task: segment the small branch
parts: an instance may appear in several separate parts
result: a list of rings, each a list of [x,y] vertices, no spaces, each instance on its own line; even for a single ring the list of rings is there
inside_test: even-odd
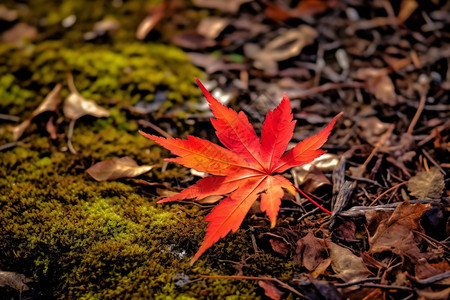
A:
[[[71,153],[75,154],[77,153],[73,146],[71,141],[73,134],[74,127],[76,120],[74,119],[70,121],[69,128],[67,136],[68,140],[68,147]]]
[[[373,206],[378,200],[388,193],[393,190],[395,190],[404,185],[407,184],[407,181],[403,181],[405,182],[402,182],[390,188],[381,194],[376,198],[373,200],[369,206]]]
[[[171,135],[159,127],[152,123],[148,121],[142,119],[138,121],[138,124],[142,125],[140,126],[148,127],[154,130],[163,136],[167,138],[173,138]]]
[[[428,285],[436,282],[447,278],[450,277],[450,271],[449,271],[442,273],[428,278],[422,279],[417,279],[413,277],[410,277],[410,280],[418,284],[423,285]]]
[[[16,116],[9,115],[3,114],[0,113],[0,120],[3,120],[15,122],[19,122],[20,120],[20,118]]]
[[[333,285],[337,288],[344,288],[356,285],[359,285],[363,283],[370,282],[377,282],[381,281],[381,278],[377,277],[373,278],[367,278],[351,282],[338,284]]]
[[[409,133],[411,134],[414,128],[417,123],[424,108],[426,101],[426,94],[424,93],[421,94],[419,106],[408,128],[407,133]]]

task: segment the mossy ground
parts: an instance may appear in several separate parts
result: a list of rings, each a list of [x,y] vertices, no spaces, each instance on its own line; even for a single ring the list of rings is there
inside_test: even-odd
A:
[[[136,42],[133,32],[144,15],[148,1],[124,1],[120,8],[111,7],[112,1],[28,1],[28,10],[19,14],[19,20],[38,27],[41,36],[35,41],[16,44],[0,44],[0,109],[2,113],[26,119],[57,83],[63,83],[62,100],[68,95],[67,72],[74,74],[76,86],[84,97],[91,99],[111,111],[111,117],[99,119],[87,116],[77,121],[72,141],[78,154],[67,152],[68,119],[59,110],[56,121],[58,137],[55,141],[47,135],[39,116],[27,130],[20,144],[0,151],[0,270],[22,273],[33,280],[26,295],[31,299],[67,298],[71,299],[168,298],[220,298],[235,299],[261,296],[262,291],[257,282],[203,279],[199,275],[235,275],[234,265],[220,260],[245,261],[244,274],[251,276],[271,275],[288,280],[300,267],[267,253],[253,251],[248,225],[220,241],[193,266],[188,263],[203,237],[206,225],[203,219],[206,212],[194,205],[157,205],[154,191],[128,180],[97,182],[83,172],[94,163],[115,157],[130,156],[139,163],[161,165],[166,152],[138,134],[137,116],[124,109],[141,101],[153,102],[155,91],[167,90],[167,100],[150,118],[155,118],[163,112],[199,99],[199,93],[192,79],[202,73],[191,65],[182,51],[170,46],[147,41]],[[120,20],[121,27],[115,35],[88,42],[82,40],[82,33],[92,29],[93,23],[106,18]],[[152,182],[169,182],[175,184],[185,178],[187,170],[171,165],[165,173],[158,166],[140,178]],[[11,126],[17,125],[6,121],[0,124],[0,146],[12,142]],[[177,135],[182,136],[193,128],[183,128],[182,116],[178,114],[173,121],[178,127]],[[8,288],[0,288],[0,298],[19,298],[19,293]],[[68,29],[61,27],[61,21],[73,14],[78,17],[75,25]],[[14,1],[5,1],[9,9],[19,9],[21,4]]]

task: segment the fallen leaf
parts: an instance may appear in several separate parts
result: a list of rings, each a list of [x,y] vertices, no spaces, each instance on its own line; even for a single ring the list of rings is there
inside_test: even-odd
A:
[[[354,281],[366,278],[371,274],[365,265],[361,257],[356,256],[349,250],[340,246],[339,246],[332,242],[328,243],[330,254],[331,266],[337,277],[338,277],[346,282]]]
[[[407,185],[409,191],[411,195],[419,199],[435,199],[440,198],[445,187],[444,176],[437,167],[431,167],[429,172],[425,171],[420,171],[414,176],[409,179]]]
[[[278,253],[285,257],[287,257],[289,254],[290,250],[290,246],[285,242],[279,239],[273,238],[274,239],[270,239],[269,241],[273,250]]]
[[[304,47],[312,44],[318,35],[317,31],[313,28],[307,25],[300,25],[298,28],[290,29],[280,33],[277,37],[267,43],[263,49],[260,49],[256,44],[246,44],[244,47],[244,52],[247,57],[254,59],[254,65],[256,68],[266,70],[268,66],[272,66],[274,63],[285,60],[300,54]]]
[[[1,5],[0,6],[0,20],[3,20],[9,22],[15,21],[17,19],[19,14],[18,13],[16,10],[11,10],[6,7],[7,6]]]
[[[154,166],[145,165],[139,166],[134,160],[129,157],[124,157],[120,158],[115,158],[108,160],[103,161],[95,164],[86,170],[87,173],[97,181],[114,180],[122,178],[135,177],[143,174],[151,170]]]
[[[419,290],[419,289],[416,291],[419,296],[423,298],[421,299],[434,300],[445,300],[449,299],[450,293],[450,287],[444,289],[435,291],[429,290]]]
[[[8,286],[12,288],[21,292],[24,291],[29,290],[29,287],[25,284],[27,283],[33,281],[25,276],[25,275],[14,272],[0,271],[0,287],[3,287]]]
[[[339,300],[343,299],[336,287],[332,284],[324,280],[318,280],[309,276],[309,278],[311,282],[314,286],[319,294],[317,298],[312,298],[315,299]]]
[[[206,38],[213,39],[217,38],[224,29],[229,25],[230,21],[230,20],[224,18],[214,17],[207,17],[209,18],[202,19],[197,27],[197,32],[202,35],[206,37]]]
[[[25,23],[18,23],[10,29],[7,30],[3,32],[0,37],[3,42],[8,43],[16,43],[21,41],[25,39],[33,40],[37,38],[38,36],[38,32],[36,28]]]
[[[65,116],[72,120],[69,125],[69,130],[67,135],[68,141],[68,147],[71,152],[75,154],[76,152],[71,142],[72,135],[76,120],[86,115],[91,115],[97,117],[106,117],[110,116],[110,112],[107,110],[97,105],[93,100],[89,100],[85,98],[79,93],[74,84],[73,78],[72,74],[68,74],[68,80],[69,88],[71,92],[69,96],[65,100],[63,107],[63,112]]]
[[[370,251],[372,253],[377,253],[385,251],[390,251],[398,255],[408,257],[414,262],[416,262],[425,255],[420,252],[414,237],[413,231],[423,231],[419,222],[422,215],[430,208],[430,204],[425,204],[417,203],[412,205],[407,201],[405,201],[396,207],[396,208],[390,217],[386,219],[386,214],[383,214],[384,218],[377,227],[373,236],[369,237]]]
[[[324,240],[316,238],[313,233],[309,232],[306,236],[298,240],[294,256],[294,261],[302,265],[311,272],[314,277],[316,277],[324,272],[330,264],[331,260],[329,257],[327,244]]]
[[[160,203],[188,199],[199,200],[212,195],[229,195],[217,205],[205,219],[209,223],[205,239],[199,250],[193,257],[192,262],[198,259],[203,252],[231,231],[236,231],[254,202],[260,197],[261,202],[260,209],[268,215],[273,228],[276,223],[276,219],[285,189],[294,195],[296,187],[281,175],[274,175],[274,173],[281,173],[291,168],[311,161],[326,152],[319,149],[325,142],[331,132],[333,126],[342,113],[338,114],[325,129],[314,136],[304,140],[285,153],[288,143],[292,137],[295,124],[292,113],[289,99],[285,95],[278,107],[268,113],[262,126],[261,141],[257,136],[253,128],[243,112],[238,113],[224,106],[209,93],[201,82],[196,79],[207,100],[215,117],[211,121],[218,138],[226,148],[220,146],[193,136],[188,136],[186,140],[160,137],[140,132],[144,136],[156,142],[166,148],[179,157],[166,160],[178,163],[201,172],[212,174],[211,176],[201,179],[196,184],[176,195],[159,201]],[[326,212],[330,212],[318,205]]]
[[[97,105],[93,100],[89,100],[77,93],[71,93],[66,99],[64,103],[63,110],[65,116],[72,120],[76,120],[83,116],[87,115],[91,115],[97,117],[107,117],[111,114],[109,111]]]
[[[281,291],[271,282],[266,280],[259,280],[258,282],[259,286],[263,288],[266,296],[270,298],[270,299],[277,300],[281,299],[281,296],[285,293]]]
[[[404,23],[418,7],[418,4],[416,0],[402,0],[400,4],[400,9],[397,18],[400,23]]]
[[[357,71],[356,78],[367,81],[367,88],[370,93],[374,95],[376,99],[380,100],[384,103],[394,107],[396,105],[400,102],[395,91],[395,87],[386,69],[362,68]]]
[[[204,36],[198,33],[194,32],[184,32],[186,33],[181,33],[176,35],[172,38],[172,42],[176,45],[183,48],[193,50],[202,50],[216,45],[216,42],[212,39],[207,38]]]
[[[307,192],[312,192],[319,187],[323,185],[331,185],[331,182],[325,176],[323,173],[324,172],[332,171],[337,165],[340,159],[336,155],[327,153],[323,155],[311,162],[300,166],[295,168],[294,169],[298,184],[300,185],[304,185],[304,190]]]
[[[43,102],[39,105],[37,109],[34,110],[29,118],[17,126],[13,128],[13,138],[16,142],[23,134],[26,129],[31,123],[34,118],[39,115],[43,113],[48,111],[52,112],[56,112],[61,99],[60,98],[60,93],[62,86],[61,84],[57,84],[53,89],[46,97]],[[50,135],[52,133],[49,131]]]
[[[136,38],[140,40],[144,40],[147,36],[154,28],[160,21],[164,15],[168,5],[168,0],[164,0],[163,2],[154,8],[149,11],[147,16],[142,20],[137,29],[136,34]]]
[[[194,0],[193,2],[196,6],[204,8],[217,9],[223,12],[230,13],[237,13],[241,5],[247,2],[249,2],[252,0],[229,0],[225,1],[221,0]]]

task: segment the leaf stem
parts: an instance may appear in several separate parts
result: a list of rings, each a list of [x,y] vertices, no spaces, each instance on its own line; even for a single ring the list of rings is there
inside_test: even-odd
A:
[[[319,204],[298,188],[294,185],[294,188],[301,194],[314,204],[319,208],[325,212],[330,215],[332,214],[332,212],[326,209]]]

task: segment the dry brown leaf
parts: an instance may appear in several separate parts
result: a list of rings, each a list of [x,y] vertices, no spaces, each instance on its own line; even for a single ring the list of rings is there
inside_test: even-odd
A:
[[[252,0],[229,0],[225,1],[221,0],[194,0],[193,2],[196,6],[204,8],[217,9],[223,12],[230,13],[237,13],[241,5],[247,2],[249,2]]]
[[[91,115],[97,117],[107,117],[111,114],[109,111],[97,105],[93,100],[89,100],[77,93],[71,93],[66,99],[64,103],[63,110],[64,115],[72,120],[76,120],[83,116],[87,115]]]
[[[349,282],[361,279],[367,278],[371,274],[365,265],[361,257],[356,256],[349,250],[345,248],[339,246],[334,243],[330,242],[328,243],[330,254],[331,266],[337,276],[346,282]]]
[[[262,280],[258,281],[259,286],[263,288],[266,296],[274,300],[279,300],[284,293],[285,292],[280,291],[272,282],[265,280]]]
[[[328,254],[326,242],[324,240],[316,238],[310,231],[306,236],[302,238],[297,241],[297,245],[294,256],[294,262],[301,264],[312,273],[313,276],[316,277],[324,272],[331,262]]]
[[[137,29],[136,34],[136,38],[140,40],[144,40],[147,36],[161,20],[167,8],[168,2],[167,0],[166,0],[153,9],[149,11],[148,15],[142,20]]]
[[[28,290],[30,288],[25,284],[27,283],[33,281],[25,276],[25,275],[14,272],[0,271],[0,287],[8,286],[12,288],[21,292],[24,291]]]
[[[400,5],[400,9],[397,18],[397,20],[401,23],[405,22],[412,14],[416,9],[418,6],[418,4],[416,0],[402,0]]]
[[[282,240],[275,238],[271,239],[269,241],[273,250],[278,253],[286,257],[288,256],[290,251],[290,247],[289,244],[288,244]]]
[[[311,162],[298,167],[294,168],[295,174],[299,185],[305,185],[303,189],[307,192],[311,192],[323,185],[331,185],[331,182],[325,176],[323,173],[324,172],[332,171],[336,167],[339,162],[339,159],[336,155],[327,153],[318,158]]]
[[[375,96],[374,97],[386,104],[393,106],[397,105],[399,100],[395,91],[395,87],[391,79],[388,75],[387,69],[362,68],[357,71],[356,76],[359,79],[367,81],[367,88],[369,92]]]
[[[227,27],[230,22],[230,20],[224,18],[214,17],[209,17],[202,20],[201,21],[197,27],[197,32],[202,35],[206,37],[206,38],[213,39],[217,38],[223,30]]]
[[[424,256],[420,251],[414,238],[413,231],[422,231],[420,220],[421,216],[430,208],[430,204],[425,204],[417,203],[412,205],[407,201],[405,201],[396,207],[396,208],[390,217],[382,220],[378,226],[373,236],[369,237],[370,251],[372,253],[377,253],[385,251],[390,251],[398,255],[409,257],[413,262],[417,262],[420,258]]]
[[[113,180],[123,178],[131,177],[135,177],[145,173],[151,170],[153,166],[144,165],[140,166],[134,160],[129,157],[124,157],[120,158],[115,158],[110,160],[106,160],[95,164],[86,170],[87,173],[96,180],[98,181]]]
[[[38,32],[36,28],[25,23],[18,23],[10,29],[7,30],[3,32],[0,37],[0,40],[7,43],[16,43],[21,41],[24,39],[35,40],[38,36]]]
[[[411,177],[408,181],[407,187],[411,195],[419,199],[433,199],[440,198],[445,187],[444,177],[437,167],[431,167],[429,171],[422,171],[418,172],[415,176]]]
[[[417,290],[417,294],[423,299],[432,300],[444,300],[449,299],[450,293],[450,287],[447,288],[442,290],[433,291],[427,290]]]
[[[13,138],[15,142],[20,138],[31,123],[34,118],[42,113],[49,111],[52,112],[56,112],[61,99],[60,98],[60,93],[62,86],[61,84],[57,84],[53,89],[46,97],[43,102],[39,105],[37,109],[34,110],[29,118],[17,126],[13,128]]]

